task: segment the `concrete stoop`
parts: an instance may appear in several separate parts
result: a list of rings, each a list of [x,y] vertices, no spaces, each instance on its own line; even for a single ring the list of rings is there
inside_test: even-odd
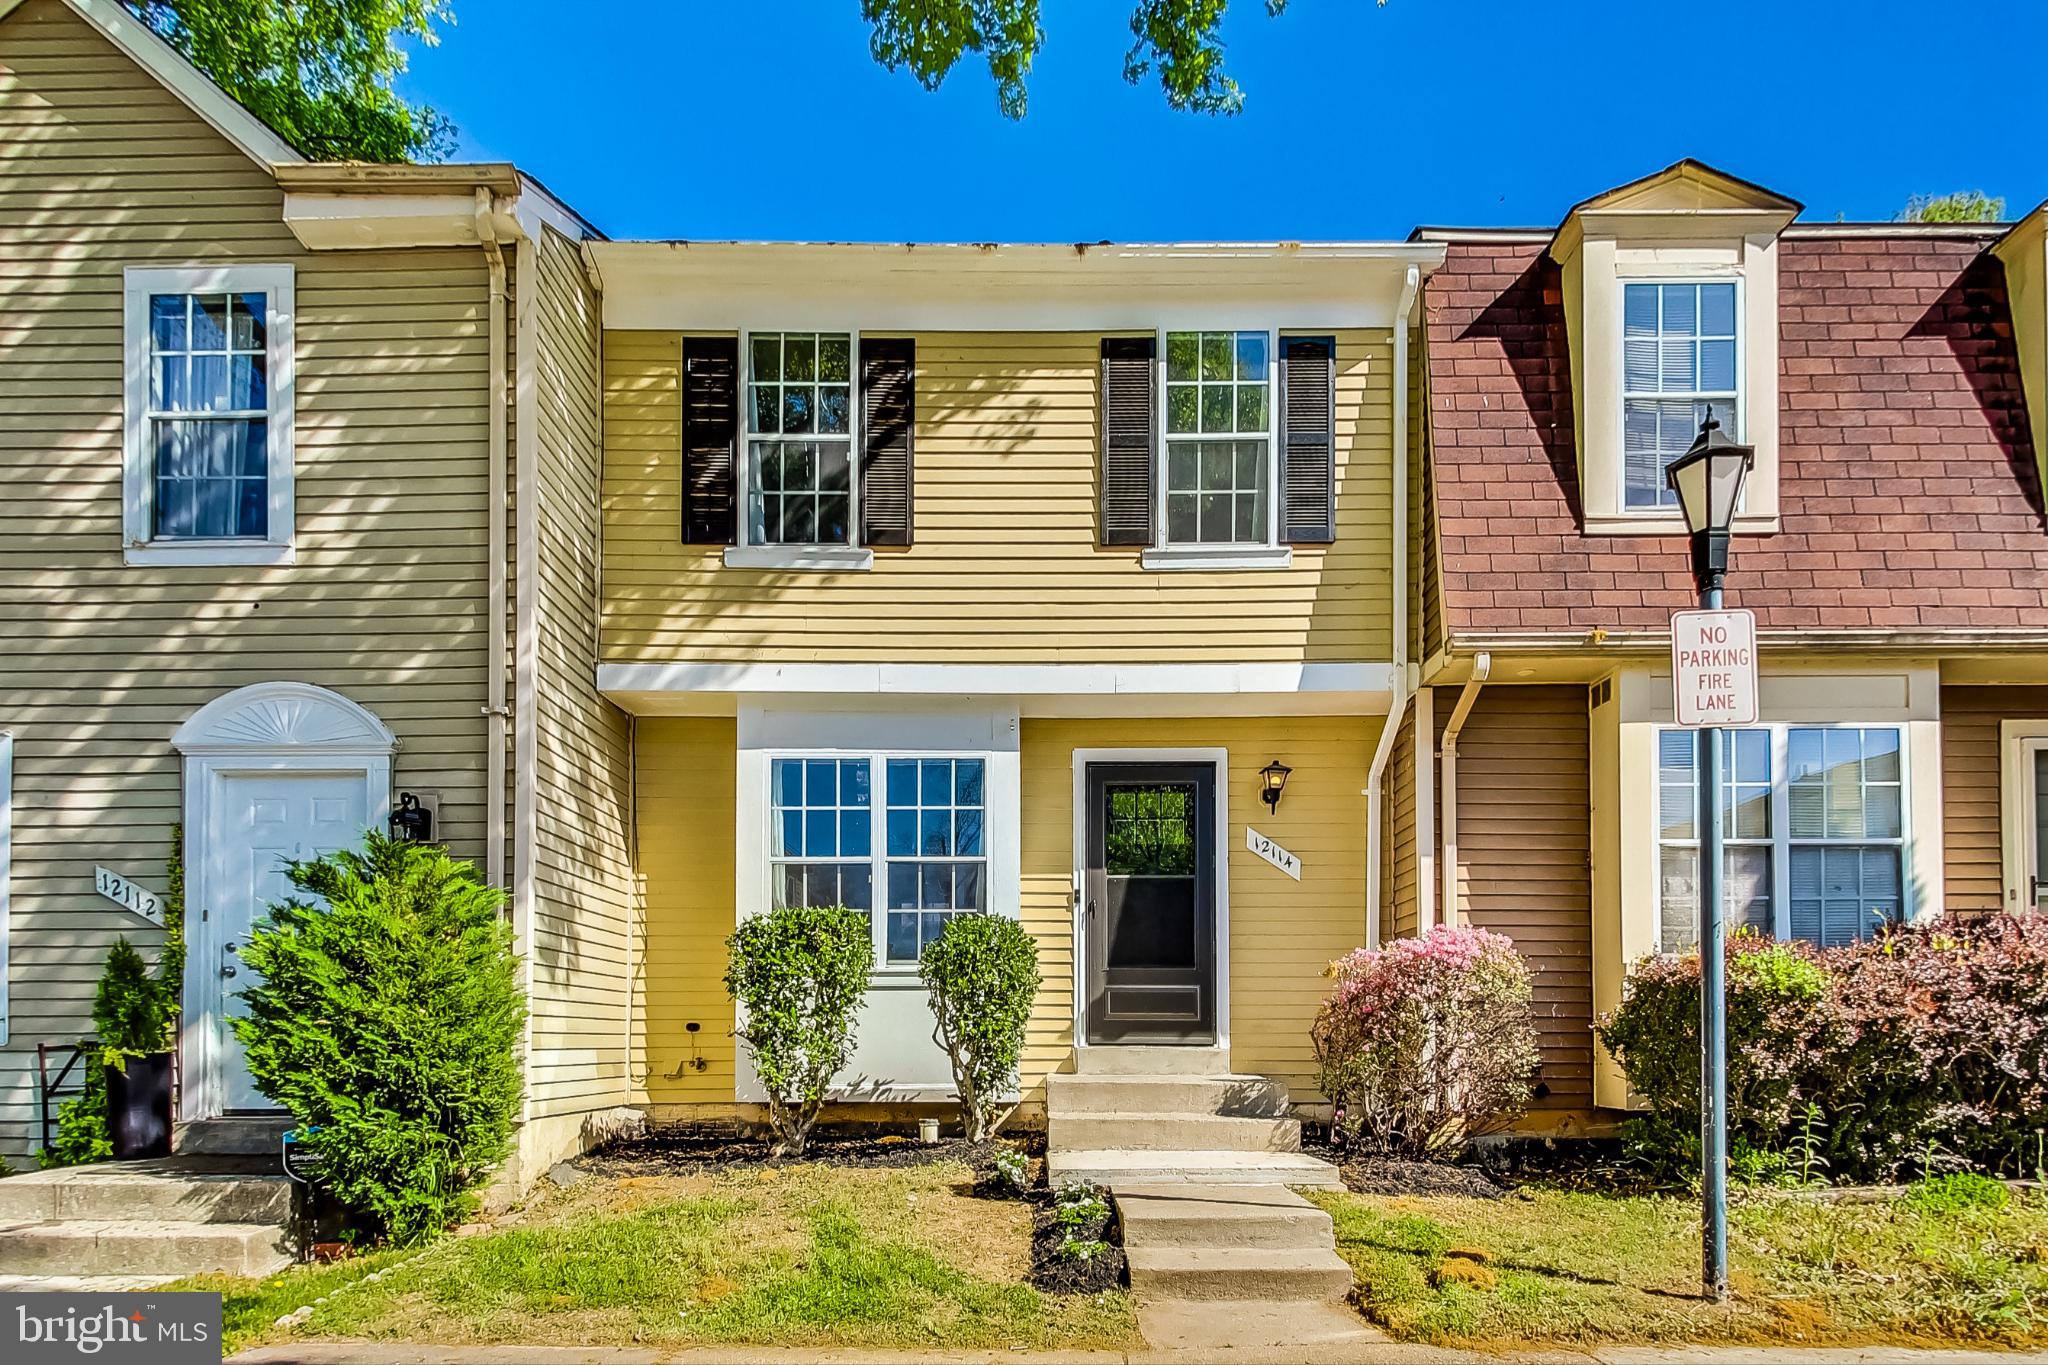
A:
[[[257,1277],[289,1264],[290,1184],[279,1175],[245,1161],[175,1156],[165,1161],[106,1163],[23,1174],[0,1180],[0,1276],[169,1277],[215,1271]]]
[[[1351,1267],[1337,1255],[1331,1218],[1290,1190],[1269,1185],[1163,1189],[1152,1184],[1112,1190],[1121,1223],[1133,1290],[1142,1297],[1157,1299],[1250,1299],[1272,1301],[1328,1301],[1344,1299],[1354,1285]]]

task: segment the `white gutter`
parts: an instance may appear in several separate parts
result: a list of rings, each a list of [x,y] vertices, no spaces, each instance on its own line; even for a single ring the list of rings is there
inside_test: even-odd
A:
[[[507,290],[505,260],[497,228],[495,196],[486,188],[475,190],[475,229],[485,252],[489,275],[487,424],[489,457],[488,472],[487,580],[488,584],[486,739],[486,782],[485,805],[487,878],[492,886],[505,887],[506,847],[504,813],[508,708],[506,695],[507,545],[507,365],[506,324]]]
[[[1457,746],[1459,737],[1480,690],[1490,674],[1490,655],[1481,652],[1474,659],[1471,675],[1464,685],[1447,721],[1441,747],[1442,857],[1442,924],[1456,926],[1458,907],[1458,849]]]
[[[1420,287],[1420,268],[1412,263],[1407,269],[1395,317],[1393,378],[1392,489],[1393,515],[1392,659],[1394,676],[1392,697],[1369,770],[1367,790],[1366,947],[1378,948],[1382,929],[1383,778],[1402,724],[1411,687],[1407,659],[1407,471],[1408,451],[1409,333],[1413,307]]]

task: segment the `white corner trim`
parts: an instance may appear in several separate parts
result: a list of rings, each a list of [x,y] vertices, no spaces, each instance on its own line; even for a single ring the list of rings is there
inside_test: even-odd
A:
[[[681,662],[599,664],[596,685],[604,692],[818,693],[844,696],[886,694],[1205,696],[1247,694],[1384,693],[1392,690],[1396,674],[1391,663],[1077,664],[948,664]]]
[[[794,571],[866,571],[872,568],[874,556],[872,549],[816,546],[778,545],[774,546],[735,546],[724,549],[724,563],[727,568]]]
[[[123,562],[136,565],[271,565],[292,563],[295,532],[295,268],[289,264],[128,267],[123,272]],[[267,534],[262,538],[214,540],[154,540],[154,462],[148,431],[151,359],[149,301],[152,294],[260,293],[266,296],[266,370]]]
[[[539,665],[538,546],[539,534],[538,499],[540,456],[538,375],[537,370],[540,290],[537,247],[533,239],[521,236],[516,248],[512,299],[515,329],[513,480],[515,499],[513,686],[513,822],[510,863],[512,919],[522,990],[532,999],[537,955],[534,941],[537,873],[538,747],[537,688]],[[537,1048],[538,1027],[534,1011],[528,1010],[521,1047],[522,1059],[530,1062]],[[533,1086],[522,1087],[521,1112],[526,1121],[535,1117]],[[502,667],[502,660],[492,659],[491,667]]]
[[[10,732],[0,730],[0,1047],[8,1042],[10,1018],[8,988],[9,964],[9,947],[11,935],[11,880],[13,737]]]
[[[1284,569],[1291,566],[1294,551],[1290,545],[1274,546],[1172,546],[1147,548],[1140,555],[1141,568],[1158,571],[1228,571]]]
[[[72,9],[266,171],[274,165],[303,163],[306,158],[143,24],[117,0],[65,0]],[[18,0],[0,5],[0,19],[17,6]]]

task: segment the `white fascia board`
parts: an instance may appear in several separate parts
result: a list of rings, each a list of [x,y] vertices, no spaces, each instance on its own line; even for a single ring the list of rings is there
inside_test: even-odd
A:
[[[1443,255],[1440,243],[1309,247],[1176,245],[1026,246],[630,243],[594,242],[589,250],[606,280],[605,325],[612,328],[738,331],[789,324],[860,331],[1017,330],[1152,331],[1158,328],[1337,328],[1391,326],[1409,265],[1432,271]]]
[[[285,195],[284,221],[301,243],[311,250],[338,250],[479,245],[474,197],[469,194],[336,194],[292,190]]]
[[[845,664],[672,662],[664,663],[602,663],[597,668],[597,686],[608,695],[721,694],[856,696],[1150,697],[1321,696],[1331,699],[1392,692],[1395,674],[1391,663],[1266,664],[1262,663],[1097,665],[1081,664],[1014,665],[849,663]]]
[[[155,34],[117,0],[63,0],[66,4],[261,167],[305,162],[306,158]],[[21,0],[0,0],[0,19],[5,19]]]

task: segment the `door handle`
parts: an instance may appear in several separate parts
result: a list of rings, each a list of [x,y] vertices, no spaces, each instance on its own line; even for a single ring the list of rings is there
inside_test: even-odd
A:
[[[234,978],[237,974],[237,970],[234,964],[224,964],[221,970],[221,975],[225,978]]]
[[[1097,903],[1095,899],[1091,897],[1087,901],[1086,910],[1089,915],[1095,914],[1097,910]]]

